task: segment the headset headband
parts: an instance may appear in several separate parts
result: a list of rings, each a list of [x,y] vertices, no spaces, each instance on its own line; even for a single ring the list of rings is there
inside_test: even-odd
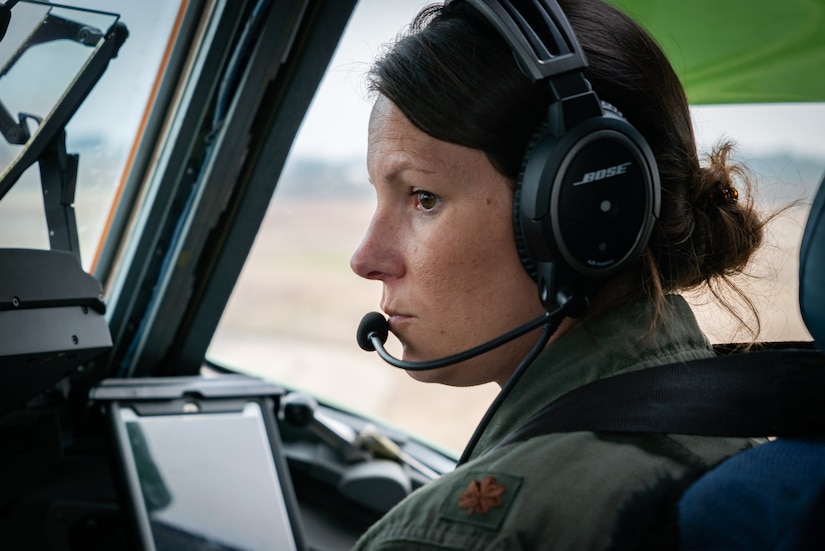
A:
[[[551,78],[564,73],[583,70],[587,65],[586,57],[567,19],[556,1],[538,0],[523,3],[517,10],[512,0],[461,0],[467,2],[483,15],[497,30],[510,46],[522,70],[529,77],[537,81]],[[446,6],[456,0],[446,0]]]

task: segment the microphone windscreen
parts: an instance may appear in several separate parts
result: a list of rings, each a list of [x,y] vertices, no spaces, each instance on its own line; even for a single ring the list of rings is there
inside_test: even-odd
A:
[[[375,347],[371,341],[370,335],[375,334],[380,340],[382,344],[387,340],[389,329],[389,325],[386,319],[379,312],[370,312],[363,317],[359,325],[357,332],[357,342],[362,349],[369,352],[375,351]]]

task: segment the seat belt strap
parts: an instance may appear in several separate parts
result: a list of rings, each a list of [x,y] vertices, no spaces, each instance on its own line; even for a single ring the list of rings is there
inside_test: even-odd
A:
[[[825,355],[817,351],[792,349],[740,353],[643,369],[598,380],[573,390],[551,403],[500,442],[500,447],[550,433],[582,431],[632,433],[654,433],[746,437],[780,436],[799,437],[825,435]]]

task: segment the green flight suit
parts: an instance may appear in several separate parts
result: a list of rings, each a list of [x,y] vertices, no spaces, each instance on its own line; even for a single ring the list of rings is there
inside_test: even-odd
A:
[[[628,304],[575,329],[546,349],[526,372],[491,421],[469,461],[452,472],[419,489],[385,515],[363,535],[354,549],[406,550],[429,549],[454,550],[516,550],[520,549],[597,550],[609,548],[616,517],[630,497],[650,488],[658,479],[669,476],[677,478],[695,467],[706,468],[752,445],[751,440],[669,435],[613,435],[579,432],[539,436],[527,441],[493,449],[499,441],[550,402],[573,389],[597,379],[653,366],[713,356],[710,344],[698,326],[690,308],[681,296],[668,296],[666,322],[651,333],[652,305],[645,303]]]

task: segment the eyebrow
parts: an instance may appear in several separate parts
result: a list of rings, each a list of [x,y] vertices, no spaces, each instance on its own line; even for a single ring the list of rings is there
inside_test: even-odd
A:
[[[416,160],[410,158],[406,156],[399,159],[390,161],[390,171],[384,176],[384,180],[389,183],[395,183],[401,178],[401,174],[405,172],[416,172],[426,174],[435,174],[437,171],[431,168],[426,168],[419,165]]]
[[[426,174],[435,174],[437,171],[424,169],[409,167],[401,167],[390,172],[385,178],[386,181],[390,183],[394,183],[400,179],[402,174],[406,172],[414,172]]]

